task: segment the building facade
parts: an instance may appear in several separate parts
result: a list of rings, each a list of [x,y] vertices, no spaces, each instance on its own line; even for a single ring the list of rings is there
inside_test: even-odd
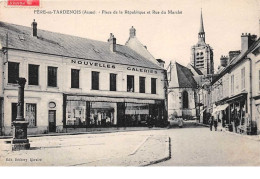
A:
[[[258,103],[254,100],[257,99],[258,94],[256,86],[259,76],[257,76],[257,70],[259,65],[257,65],[257,59],[259,59],[258,53],[255,53],[259,47],[259,39],[257,40],[255,35],[246,34],[242,34],[241,39],[241,53],[235,57],[230,60],[229,64],[220,71],[219,74],[213,82],[211,91],[212,97],[213,114],[219,121],[221,126],[231,131],[239,133],[256,134],[257,132],[257,127],[259,124],[257,109]]]
[[[258,42],[252,50],[248,55],[249,60],[250,59],[252,74],[251,73],[252,79],[251,78],[252,85],[252,99],[251,97],[252,103],[252,121],[255,121],[257,126],[257,134],[260,134],[260,43],[258,38]]]
[[[16,113],[17,97],[18,93],[16,80],[19,76],[26,78],[27,82],[25,86],[25,105],[24,114],[25,118],[29,123],[28,130],[28,134],[57,132],[85,131],[89,128],[102,127],[110,127],[147,126],[149,122],[153,121],[154,125],[161,126],[164,122],[166,114],[165,97],[165,71],[156,60],[149,59],[142,54],[149,54],[146,48],[135,50],[136,46],[133,41],[136,39],[136,30],[132,27],[130,30],[130,35],[129,40],[132,41],[132,45],[122,45],[116,44],[116,39],[112,33],[107,42],[103,42],[67,35],[37,29],[37,23],[33,22],[31,28],[23,26],[0,22],[1,58],[1,67],[0,71],[1,85],[0,93],[1,131],[1,135],[11,135],[13,127],[12,123],[16,118]],[[132,33],[133,29],[135,32],[134,37]]]
[[[181,118],[187,119],[191,119],[196,116],[196,92],[197,84],[193,77],[193,74],[189,68],[183,66],[176,62],[174,63],[170,63],[170,64],[167,71],[169,73],[167,74],[168,80],[168,116],[183,117]]]

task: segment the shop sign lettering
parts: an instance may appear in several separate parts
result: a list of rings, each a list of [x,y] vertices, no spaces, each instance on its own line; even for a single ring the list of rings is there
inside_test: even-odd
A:
[[[84,65],[94,67],[109,68],[115,69],[116,67],[115,65],[103,63],[95,62],[88,61],[82,60],[71,60],[71,63],[76,64]]]
[[[152,73],[157,74],[157,71],[152,69],[148,69],[133,67],[127,67],[127,70],[132,71],[140,72],[145,73]]]

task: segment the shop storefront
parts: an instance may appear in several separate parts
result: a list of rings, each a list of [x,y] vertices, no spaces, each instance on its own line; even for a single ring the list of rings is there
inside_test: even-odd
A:
[[[246,133],[249,129],[250,123],[250,119],[248,116],[247,97],[247,93],[241,93],[241,94],[234,96],[233,97],[228,99],[227,101],[229,104],[229,119],[228,124],[232,125],[231,126],[231,130],[234,132],[239,133]]]
[[[231,123],[230,122],[228,118],[229,112],[228,113],[229,104],[225,103],[226,104],[220,104],[214,108],[213,109],[213,113],[214,115],[217,119],[220,127],[224,128],[229,127],[227,126]]]
[[[80,128],[103,127],[128,127],[151,126],[149,125],[158,126],[162,126],[164,123],[163,119],[165,114],[164,101],[162,100],[132,99],[134,98],[118,98],[106,97],[82,96],[64,95],[64,117],[63,122],[64,128]]]

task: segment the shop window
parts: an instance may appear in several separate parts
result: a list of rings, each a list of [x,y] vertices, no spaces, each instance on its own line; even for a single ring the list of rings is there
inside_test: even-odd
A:
[[[57,67],[50,67],[49,65],[48,70],[48,86],[51,87],[57,87]]]
[[[182,97],[183,109],[187,109],[188,107],[189,100],[188,97],[188,92],[186,91],[184,91],[182,95]]]
[[[66,125],[73,126],[85,126],[86,124],[86,102],[84,101],[67,101],[66,108]]]
[[[139,77],[139,92],[141,93],[145,93],[145,77]]]
[[[93,71],[92,72],[92,90],[99,90],[99,72]]]
[[[79,76],[80,70],[75,69],[71,69],[71,88],[79,88]]]
[[[16,84],[19,77],[19,63],[13,62],[8,62],[8,83]]]
[[[241,69],[241,88],[242,90],[245,89],[245,67]]]
[[[134,92],[134,76],[130,75],[127,75],[127,92]]]
[[[39,72],[39,65],[35,65],[29,64],[28,69],[29,67],[28,72],[29,70],[28,76],[28,80],[29,78],[28,83],[30,85],[39,85],[39,76],[38,78]]]
[[[116,74],[110,73],[110,91],[116,91],[117,76]]]
[[[117,120],[115,118],[115,109],[117,105],[116,103],[104,102],[91,102],[90,115],[90,125],[93,126],[101,126],[103,127],[108,126],[112,126],[117,124]]]
[[[151,92],[152,94],[156,94],[157,91],[156,90],[157,87],[156,82],[156,78],[151,78]]]
[[[30,103],[26,103],[26,108],[25,113],[26,111],[25,116],[25,120],[29,122],[28,127],[34,127],[36,126],[37,110],[37,105],[35,104]]]
[[[150,121],[152,120],[150,116],[149,118],[149,104],[140,104],[130,103],[126,103],[125,110],[125,120],[123,125],[126,126],[130,126],[128,127],[135,126],[147,126]]]

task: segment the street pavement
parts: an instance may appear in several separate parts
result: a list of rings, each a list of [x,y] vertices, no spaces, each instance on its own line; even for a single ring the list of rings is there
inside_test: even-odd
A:
[[[153,135],[154,130],[150,130],[145,132],[140,131],[132,132],[119,132],[111,133],[89,134],[56,136],[34,137],[29,138],[31,146],[31,150],[11,151],[11,145],[10,143],[11,139],[0,139],[0,165],[7,166],[138,166],[147,165],[155,161],[163,159],[169,155],[169,137],[159,134]]]
[[[168,129],[157,130],[137,131],[108,133],[55,136],[35,137],[30,137],[31,150],[17,151],[10,151],[11,144],[7,142],[12,139],[0,139],[0,165],[7,166],[148,166],[146,165],[155,166],[260,166],[260,141],[247,138],[240,135],[235,135],[227,132],[215,131],[210,131],[209,128],[197,125],[192,122],[185,122],[184,127],[180,128],[176,127]]]
[[[260,141],[256,139],[253,135],[251,140],[249,137],[238,135],[229,132],[217,131],[210,131],[209,128],[200,126],[195,126],[191,123],[186,124],[182,129],[176,128],[165,131],[164,135],[169,135],[172,144],[171,151],[172,156],[170,160],[153,165],[151,166],[260,166]]]

